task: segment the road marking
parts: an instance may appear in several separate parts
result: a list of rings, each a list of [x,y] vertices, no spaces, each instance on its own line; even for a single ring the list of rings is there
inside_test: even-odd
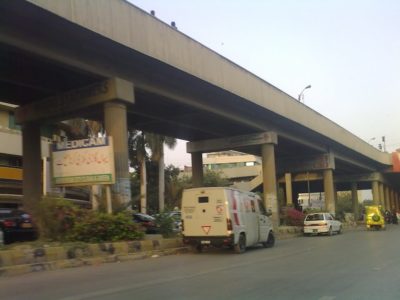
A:
[[[324,296],[320,298],[318,299],[320,300],[332,300],[336,299],[336,296]]]

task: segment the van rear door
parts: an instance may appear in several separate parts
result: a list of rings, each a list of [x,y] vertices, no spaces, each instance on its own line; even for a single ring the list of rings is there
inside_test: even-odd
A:
[[[184,235],[187,236],[227,236],[227,216],[228,214],[226,202],[226,190],[221,188],[217,189],[206,188],[204,189],[197,189],[185,190],[182,201],[182,215],[184,222]]]

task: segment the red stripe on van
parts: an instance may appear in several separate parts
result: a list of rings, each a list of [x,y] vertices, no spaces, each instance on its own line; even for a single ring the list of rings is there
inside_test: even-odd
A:
[[[234,191],[232,191],[232,195],[233,205],[233,210],[237,210],[237,204]]]
[[[240,225],[238,215],[237,213],[232,214],[234,215],[235,224],[238,225]]]

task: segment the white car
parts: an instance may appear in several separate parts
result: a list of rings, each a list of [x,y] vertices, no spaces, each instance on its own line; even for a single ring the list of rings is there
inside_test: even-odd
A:
[[[340,221],[334,219],[334,217],[330,213],[326,213],[320,212],[322,213],[313,213],[307,215],[304,221],[304,235],[318,234],[322,233],[326,234],[331,235],[335,232],[340,234],[342,229],[342,225]]]
[[[181,232],[182,228],[182,223],[181,219],[182,219],[180,211],[171,211],[169,215],[173,220],[173,231],[176,232]]]

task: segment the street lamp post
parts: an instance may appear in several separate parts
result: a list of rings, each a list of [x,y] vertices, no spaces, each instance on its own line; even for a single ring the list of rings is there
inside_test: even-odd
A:
[[[311,85],[307,85],[301,92],[298,96],[298,100],[300,103],[302,99],[304,104],[304,91],[307,89],[311,88]]]

